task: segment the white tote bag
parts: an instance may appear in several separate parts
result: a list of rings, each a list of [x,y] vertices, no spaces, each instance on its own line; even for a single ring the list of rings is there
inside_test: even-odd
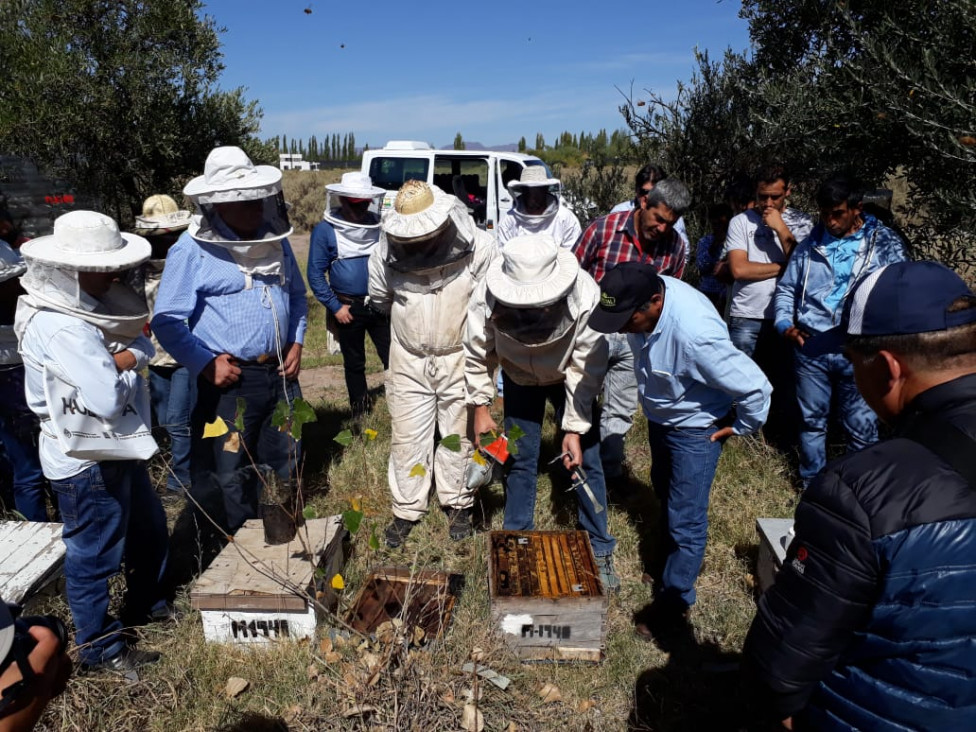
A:
[[[147,460],[157,452],[158,447],[151,433],[149,394],[145,380],[140,378],[120,416],[107,420],[92,413],[85,408],[76,387],[64,381],[44,368],[44,388],[52,425],[61,449],[67,456],[79,459],[96,461],[109,460]]]

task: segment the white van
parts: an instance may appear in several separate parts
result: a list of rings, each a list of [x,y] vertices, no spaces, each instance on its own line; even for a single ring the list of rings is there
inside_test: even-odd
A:
[[[524,154],[507,152],[463,150],[435,150],[428,143],[413,141],[389,141],[383,149],[368,150],[363,153],[362,172],[370,176],[374,185],[388,190],[383,205],[385,209],[392,206],[396,193],[405,181],[413,179],[424,181],[458,197],[467,207],[478,226],[494,233],[497,224],[513,205],[512,197],[507,187],[508,183],[519,178],[525,166],[544,166],[549,177],[553,176],[542,159]]]

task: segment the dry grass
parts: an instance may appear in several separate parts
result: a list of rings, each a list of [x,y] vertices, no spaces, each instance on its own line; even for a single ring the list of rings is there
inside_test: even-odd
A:
[[[191,611],[185,586],[176,599],[186,616],[175,626],[145,630],[142,646],[162,651],[164,660],[133,685],[112,676],[76,677],[44,718],[40,729],[123,732],[129,730],[460,730],[465,694],[473,684],[459,669],[476,647],[484,650],[483,664],[513,679],[506,692],[482,681],[480,707],[487,730],[610,730],[633,729],[690,730],[726,727],[736,691],[734,663],[755,608],[750,584],[756,546],[755,517],[791,515],[794,503],[785,460],[759,440],[732,439],[726,446],[712,492],[708,548],[693,616],[698,645],[691,654],[665,653],[632,634],[632,615],[649,601],[649,588],[640,582],[651,543],[656,509],[647,484],[649,461],[645,426],[639,419],[628,439],[628,457],[634,480],[617,487],[609,509],[610,528],[619,541],[616,558],[623,589],[609,607],[606,661],[600,665],[521,664],[491,631],[485,529],[501,529],[503,496],[498,484],[480,494],[481,532],[464,542],[450,542],[445,515],[435,507],[400,550],[369,550],[368,537],[374,529],[379,533],[391,518],[386,473],[391,423],[382,397],[364,426],[377,430],[376,440],[358,440],[343,449],[331,439],[349,420],[344,400],[313,403],[320,421],[305,428],[306,487],[309,503],[323,515],[339,513],[359,499],[367,519],[354,541],[339,613],[344,613],[370,567],[388,563],[463,573],[466,584],[445,637],[432,648],[420,650],[355,642],[339,646],[327,661],[318,643],[285,643],[264,651],[205,643],[198,613]],[[575,508],[562,490],[553,490],[548,474],[540,475],[536,517],[538,529],[572,528]],[[231,675],[250,680],[249,690],[229,699],[222,690]],[[544,682],[557,685],[563,701],[546,703],[536,692]],[[543,461],[557,452],[551,420],[544,437]],[[56,597],[40,609],[70,618],[64,600]]]

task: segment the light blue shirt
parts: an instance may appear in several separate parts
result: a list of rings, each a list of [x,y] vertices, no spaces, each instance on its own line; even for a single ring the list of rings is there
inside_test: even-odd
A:
[[[732,344],[725,324],[707,298],[692,286],[670,277],[662,276],[665,287],[664,305],[657,325],[651,333],[631,334],[630,339],[634,354],[640,400],[645,416],[654,423],[677,428],[707,428],[728,414],[735,401],[736,413],[733,428],[736,434],[748,434],[757,431],[765,421],[769,410],[772,387],[755,362]]]
[[[241,360],[251,361],[277,353],[291,343],[303,343],[307,322],[307,305],[305,285],[287,239],[282,241],[284,256],[284,284],[278,276],[252,275],[252,289],[246,289],[246,279],[227,250],[218,245],[197,241],[185,232],[168,253],[151,324],[152,329],[163,348],[195,376],[218,354],[227,353]]]

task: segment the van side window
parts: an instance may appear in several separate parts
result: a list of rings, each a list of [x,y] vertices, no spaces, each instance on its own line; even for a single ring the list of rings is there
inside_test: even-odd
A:
[[[408,180],[417,180],[426,181],[429,167],[429,160],[423,158],[377,157],[370,162],[369,175],[374,185],[392,191],[397,191]]]
[[[487,158],[456,157],[448,155],[435,155],[433,183],[447,193],[456,196],[468,209],[477,224],[484,224],[487,215],[486,206],[489,170]]]

